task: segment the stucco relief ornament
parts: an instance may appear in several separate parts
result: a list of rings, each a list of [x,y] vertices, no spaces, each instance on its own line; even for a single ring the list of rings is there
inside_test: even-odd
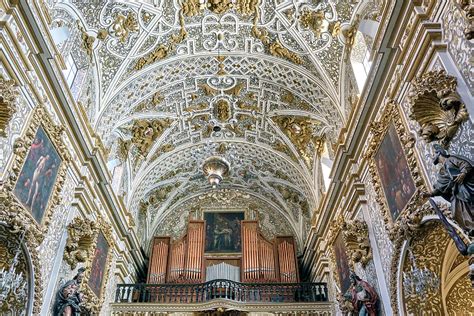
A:
[[[127,39],[130,33],[137,32],[139,29],[137,20],[135,14],[130,11],[127,16],[120,14],[117,15],[114,21],[110,26],[110,33],[114,36],[118,38],[121,42],[125,42]]]
[[[351,260],[355,263],[360,262],[364,268],[372,257],[371,249],[370,245],[368,228],[366,223],[358,220],[354,220],[352,221],[346,222],[342,225],[343,233],[344,238],[346,246],[350,254]]]
[[[68,234],[68,238],[66,244],[64,255],[64,260],[70,265],[71,269],[75,269],[78,263],[82,263],[86,262],[87,257],[92,246],[94,241],[94,237],[96,233],[97,229],[95,223],[87,219],[76,217],[67,227]]]
[[[413,83],[414,89],[410,96],[410,103],[411,111],[410,118],[416,121],[420,124],[419,134],[427,143],[435,141],[439,141],[444,148],[448,148],[451,140],[453,139],[462,123],[468,120],[469,115],[465,107],[456,91],[457,82],[455,77],[446,74],[444,70],[439,71],[430,71],[417,78]]]
[[[15,112],[16,112],[16,108],[15,103],[19,93],[16,89],[14,80],[7,80],[0,74],[0,137],[5,137],[6,133],[5,131],[8,125],[10,120]]]

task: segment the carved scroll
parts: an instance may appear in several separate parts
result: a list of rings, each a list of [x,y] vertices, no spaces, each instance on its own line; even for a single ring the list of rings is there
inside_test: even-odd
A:
[[[420,124],[419,134],[426,142],[439,141],[446,149],[452,139],[453,139],[462,123],[468,120],[469,115],[460,97],[456,91],[457,83],[456,78],[447,74],[443,69],[439,71],[430,71],[417,78],[413,83],[414,89],[410,96],[411,98],[410,102],[411,110],[410,118],[416,121]]]
[[[368,228],[366,223],[358,220],[355,220],[346,222],[342,225],[344,239],[346,247],[349,253],[350,257],[354,264],[360,262],[364,268],[372,257],[372,254],[370,245]]]
[[[90,220],[81,217],[77,217],[67,226],[68,236],[68,240],[67,238],[64,254],[64,259],[70,266],[73,271],[76,268],[77,264],[86,262],[90,250],[93,246],[97,232],[97,227],[95,223]]]
[[[15,80],[7,80],[0,74],[0,136],[5,137],[6,135],[6,129],[13,115],[16,111],[16,99],[18,96],[18,92],[15,87]]]

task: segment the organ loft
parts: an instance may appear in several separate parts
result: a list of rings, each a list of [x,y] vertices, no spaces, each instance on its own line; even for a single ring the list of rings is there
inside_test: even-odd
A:
[[[474,293],[474,131],[473,0],[141,0],[0,0],[0,315],[209,316],[307,316],[472,315]]]

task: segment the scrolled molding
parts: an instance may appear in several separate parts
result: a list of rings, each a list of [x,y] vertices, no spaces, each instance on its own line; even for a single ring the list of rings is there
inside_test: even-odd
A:
[[[19,94],[16,88],[15,81],[5,79],[0,73],[0,137],[6,137],[6,129],[12,117],[16,111],[16,100]]]
[[[451,141],[456,135],[460,127],[469,117],[467,110],[456,90],[457,84],[456,78],[447,74],[443,69],[439,71],[429,71],[416,78],[413,82],[413,89],[410,95],[410,118],[418,122],[420,126],[418,133],[427,143],[435,141],[439,141],[447,149]]]
[[[342,226],[344,241],[347,249],[349,253],[349,257],[353,264],[360,263],[365,268],[368,263],[372,258],[372,252],[370,244],[368,227],[366,222],[358,220],[346,221]]]
[[[67,227],[68,237],[66,243],[64,254],[64,260],[68,263],[72,270],[76,269],[77,264],[86,262],[87,256],[94,245],[94,239],[98,229],[96,225],[93,221],[79,217],[76,217]]]

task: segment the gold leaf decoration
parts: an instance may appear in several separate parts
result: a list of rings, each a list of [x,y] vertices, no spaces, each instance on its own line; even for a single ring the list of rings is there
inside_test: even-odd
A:
[[[93,247],[94,238],[96,233],[97,228],[94,222],[80,217],[76,217],[67,227],[68,236],[64,252],[64,259],[70,266],[73,271],[76,268],[77,264],[86,262],[88,256],[91,248]]]
[[[165,118],[167,119],[144,120],[136,120],[131,128],[132,136],[131,142],[135,145],[139,152],[142,156],[146,156],[148,153],[155,140],[162,135],[165,130],[171,126],[172,120]]]
[[[6,129],[12,117],[16,111],[16,100],[19,94],[16,88],[14,80],[6,80],[0,73],[0,136],[6,137]]]

